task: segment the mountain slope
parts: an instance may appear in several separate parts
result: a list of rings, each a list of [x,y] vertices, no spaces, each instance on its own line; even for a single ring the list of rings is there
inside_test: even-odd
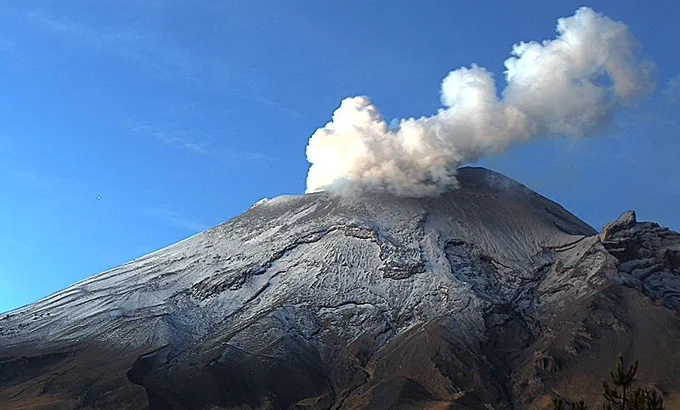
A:
[[[549,396],[573,392],[576,378],[585,387],[578,393],[595,396],[589,377],[605,378],[603,372],[618,352],[632,350],[646,363],[662,351],[671,362],[680,358],[671,347],[680,340],[678,268],[679,235],[651,224],[638,224],[631,213],[599,234],[558,205],[503,176],[481,168],[462,168],[459,175],[460,188],[438,198],[408,199],[377,195],[345,198],[316,194],[278,198],[262,202],[231,221],[182,242],[86,280],[30,306],[0,317],[0,402],[15,408],[149,408],[153,409],[254,408],[362,409],[415,408],[541,408]],[[671,400],[680,387],[678,375],[671,370],[655,374]],[[589,366],[594,368],[586,377],[576,375]],[[639,352],[656,343],[654,354]],[[657,321],[651,325],[644,321],[651,315]],[[658,334],[645,339],[645,332]]]

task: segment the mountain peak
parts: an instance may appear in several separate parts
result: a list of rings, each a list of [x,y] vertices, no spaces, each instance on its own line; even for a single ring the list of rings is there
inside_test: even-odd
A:
[[[532,365],[536,352],[553,361],[581,353],[580,335],[598,336],[599,329],[573,327],[565,312],[583,316],[580,323],[608,323],[623,314],[588,306],[609,306],[611,287],[653,289],[631,294],[618,289],[620,299],[638,302],[658,297],[664,304],[646,308],[664,320],[673,316],[675,287],[668,277],[680,263],[674,252],[679,236],[655,225],[638,224],[628,213],[601,235],[562,207],[503,175],[481,168],[461,168],[458,177],[461,186],[436,198],[403,198],[379,193],[347,197],[323,193],[279,197],[256,204],[242,215],[194,237],[85,280],[36,303],[0,318],[0,369],[20,381],[5,387],[0,379],[0,398],[19,406],[34,398],[24,383],[50,383],[36,375],[63,371],[63,388],[49,397],[61,404],[78,396],[81,381],[96,387],[92,408],[140,407],[136,385],[144,387],[150,409],[223,407],[230,408],[376,408],[387,403],[416,403],[414,409],[456,403],[472,408],[509,408],[518,400],[537,401],[549,391],[541,383],[554,377]],[[637,326],[632,320],[617,326],[625,330]],[[645,245],[644,255],[637,253],[636,243]],[[670,318],[663,326],[678,327]]]

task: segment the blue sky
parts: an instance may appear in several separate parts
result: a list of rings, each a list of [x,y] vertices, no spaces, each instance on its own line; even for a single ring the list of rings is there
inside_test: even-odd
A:
[[[30,303],[79,280],[175,242],[234,217],[263,197],[304,192],[307,168],[305,149],[309,136],[328,121],[343,97],[369,94],[388,118],[430,115],[439,109],[439,85],[450,70],[476,63],[491,70],[502,83],[503,63],[515,42],[553,38],[557,18],[571,15],[581,2],[385,1],[316,2],[308,1],[174,2],[130,1],[6,2],[0,13],[0,312]],[[620,113],[606,135],[577,141],[565,139],[545,140],[484,160],[482,164],[512,177],[556,201],[598,229],[627,209],[637,209],[639,218],[656,221],[680,230],[680,160],[680,58],[677,53],[679,7],[672,1],[655,1],[650,5],[629,1],[586,3],[615,20],[625,21],[642,44],[644,55],[656,62],[657,93],[637,106]]]

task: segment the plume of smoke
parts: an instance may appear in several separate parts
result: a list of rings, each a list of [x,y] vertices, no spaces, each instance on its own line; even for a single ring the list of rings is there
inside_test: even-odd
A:
[[[307,158],[311,164],[307,179],[307,192],[326,190],[338,194],[364,192],[387,192],[402,196],[425,196],[436,195],[456,186],[456,170],[462,164],[475,161],[486,155],[503,152],[510,146],[537,138],[564,135],[577,138],[602,132],[610,120],[613,110],[652,92],[655,84],[650,79],[653,63],[637,58],[638,44],[626,25],[584,7],[577,10],[573,16],[559,19],[557,23],[557,37],[553,40],[515,44],[512,50],[512,56],[505,61],[506,88],[498,95],[491,72],[475,65],[450,72],[441,84],[441,101],[444,107],[434,116],[399,120],[397,127],[389,125],[368,97],[362,96],[345,99],[334,113],[331,121],[312,135],[307,146]]]

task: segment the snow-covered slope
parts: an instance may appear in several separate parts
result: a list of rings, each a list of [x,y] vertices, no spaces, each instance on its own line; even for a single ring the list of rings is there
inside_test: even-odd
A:
[[[620,279],[618,259],[611,252],[612,233],[603,236],[556,204],[501,175],[481,168],[462,168],[458,177],[462,187],[438,198],[407,199],[376,195],[333,197],[323,193],[281,197],[259,202],[239,217],[192,238],[90,278],[34,304],[0,317],[0,363],[12,377],[0,378],[0,399],[4,390],[17,404],[45,396],[84,407],[105,408],[113,396],[116,403],[139,401],[137,385],[145,386],[149,408],[203,408],[208,405],[238,408],[385,408],[384,403],[415,402],[415,409],[455,402],[473,408],[511,408],[517,399],[536,404],[550,389],[544,385],[536,391],[509,382],[515,372],[537,377],[526,365],[529,346],[546,342],[545,326],[556,314],[579,301],[594,297]],[[79,379],[34,396],[30,387],[46,386],[45,373],[56,368],[69,380],[65,362]],[[648,276],[649,294],[677,309],[675,290],[663,292],[664,284]],[[106,358],[112,370],[107,380],[84,371],[93,354]],[[83,404],[81,383],[100,389]],[[39,358],[33,374],[15,358]],[[677,278],[677,260],[670,256],[666,277]],[[629,270],[654,263],[643,261],[626,264]]]
[[[189,239],[78,283],[35,304],[10,314],[2,325],[2,345],[95,338],[122,345],[149,345],[203,334],[217,322],[234,315],[255,315],[278,304],[304,300],[309,306],[334,306],[350,301],[378,306],[394,305],[399,309],[414,309],[427,293],[447,301],[421,307],[425,316],[432,317],[448,311],[455,305],[467,303],[466,284],[452,274],[444,248],[460,248],[463,255],[469,251],[467,244],[498,266],[520,268],[529,276],[542,249],[572,242],[594,231],[560,207],[499,175],[480,169],[463,169],[460,178],[464,188],[440,198],[407,200],[398,198],[371,196],[339,198],[321,194],[281,197],[261,203],[236,219]]]

